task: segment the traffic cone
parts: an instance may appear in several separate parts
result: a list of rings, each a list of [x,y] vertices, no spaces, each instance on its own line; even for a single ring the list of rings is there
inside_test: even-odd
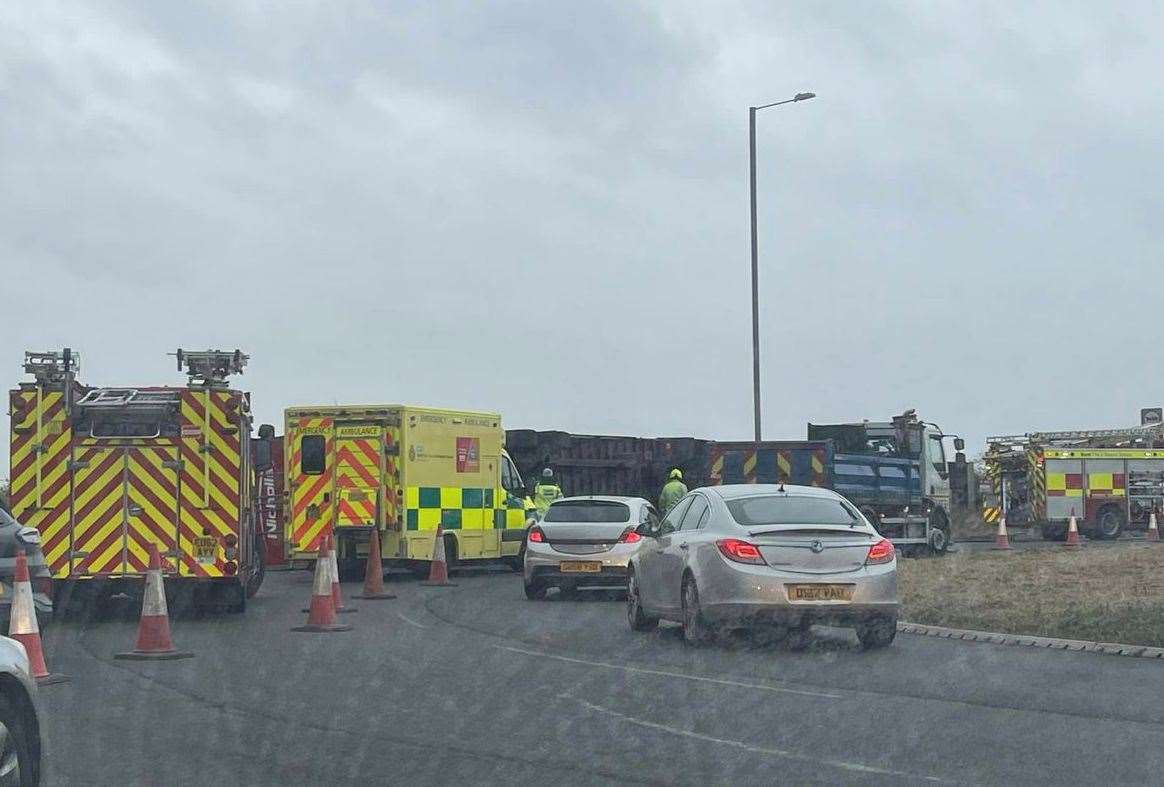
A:
[[[1150,542],[1160,542],[1160,535],[1155,510],[1150,515],[1148,527],[1146,534],[1146,540]]]
[[[372,528],[369,540],[369,547],[366,565],[366,572],[362,594],[356,597],[365,600],[379,600],[397,598],[394,594],[385,592],[383,580],[383,566],[381,556],[379,533],[378,528]]]
[[[10,615],[9,636],[22,644],[26,651],[32,676],[40,686],[65,682],[69,680],[65,675],[50,673],[45,662],[34,602],[26,556],[23,550],[17,552],[12,604]]]
[[[149,562],[146,576],[142,607],[136,644],[133,651],[116,654],[115,659],[142,660],[171,660],[189,658],[193,656],[192,652],[177,651],[172,642],[161,565],[161,559],[156,544],[150,543],[149,548]]]
[[[449,582],[442,527],[438,525],[435,535],[433,557],[430,566],[430,572],[428,580],[421,582],[422,586],[455,586],[456,583]]]
[[[291,628],[292,632],[337,632],[351,630],[351,625],[337,624],[331,578],[331,561],[326,557],[330,536],[325,534],[320,540],[320,555],[316,560],[312,595],[307,622],[304,626]]]
[[[1064,546],[1068,548],[1079,549],[1081,545],[1076,519],[1073,510],[1070,518]]]
[[[1011,550],[1007,533],[1005,516],[1000,516],[996,537],[993,547],[994,550]]]

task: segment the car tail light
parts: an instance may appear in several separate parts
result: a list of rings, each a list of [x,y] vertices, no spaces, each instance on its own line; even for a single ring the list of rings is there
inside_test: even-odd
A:
[[[529,531],[528,538],[529,541],[535,543],[545,543],[547,540],[545,535],[541,528],[535,526]]]
[[[35,593],[39,593],[51,596],[53,591],[53,579],[49,576],[38,576],[31,579],[32,587]]]
[[[631,544],[640,542],[642,539],[641,535],[636,532],[634,528],[628,528],[621,536],[618,541],[618,543]]]
[[[735,562],[760,565],[767,564],[757,547],[749,542],[738,539],[718,539],[716,544],[720,551],[726,558]]]
[[[887,539],[881,539],[870,547],[865,561],[866,565],[871,565],[882,564],[890,562],[895,558],[895,549],[893,543]]]

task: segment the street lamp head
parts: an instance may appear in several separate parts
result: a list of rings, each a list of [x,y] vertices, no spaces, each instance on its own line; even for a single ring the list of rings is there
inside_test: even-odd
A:
[[[801,101],[811,99],[816,97],[816,93],[806,92],[804,93],[797,93],[793,100],[798,102]]]

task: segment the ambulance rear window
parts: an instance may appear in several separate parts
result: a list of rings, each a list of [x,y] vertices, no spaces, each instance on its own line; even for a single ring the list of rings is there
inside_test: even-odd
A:
[[[301,473],[306,474],[322,474],[325,469],[325,437],[320,435],[307,435],[302,438],[301,447]]]

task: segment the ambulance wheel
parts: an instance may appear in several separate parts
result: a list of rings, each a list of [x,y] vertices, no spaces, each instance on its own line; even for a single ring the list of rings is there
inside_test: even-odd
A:
[[[510,569],[515,573],[519,573],[523,572],[524,568],[525,544],[523,543],[518,554],[509,558],[508,560]]]
[[[254,556],[255,565],[251,575],[246,586],[246,598],[253,598],[259,590],[265,578],[265,545],[264,540],[260,534],[256,540],[255,558]]]
[[[340,581],[354,581],[362,578],[363,574],[357,553],[355,540],[351,538],[343,538],[338,540],[337,565]]]
[[[458,560],[457,545],[457,537],[451,534],[445,533],[444,538],[446,565],[447,572],[451,574],[457,567]]]

